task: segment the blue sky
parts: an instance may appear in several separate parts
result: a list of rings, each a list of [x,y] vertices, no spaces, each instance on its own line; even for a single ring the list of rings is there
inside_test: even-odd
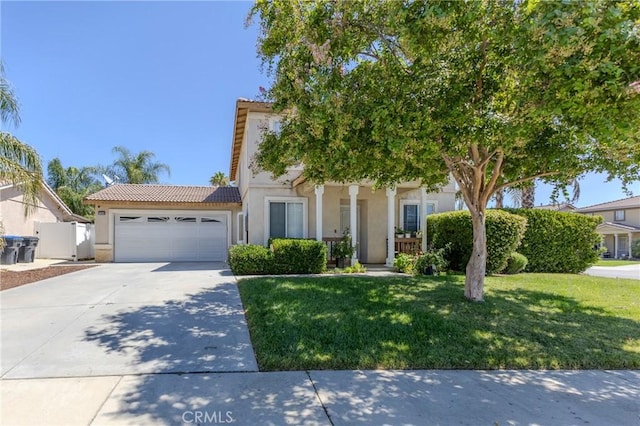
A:
[[[162,176],[163,183],[207,185],[211,175],[220,170],[228,174],[235,102],[238,97],[254,98],[269,81],[256,56],[257,27],[245,28],[244,24],[251,2],[80,2],[27,2],[1,1],[0,6],[1,32],[1,53],[7,77],[12,83],[20,101],[22,122],[18,129],[8,129],[20,139],[36,148],[45,164],[59,156],[64,166],[108,165],[113,161],[112,147],[122,144],[133,151],[150,150],[156,154],[156,160],[170,165],[171,177]],[[581,181],[582,194],[578,205],[583,206],[625,197],[618,182],[605,183],[603,176],[591,175]],[[541,185],[536,195],[536,204],[548,203],[550,189]],[[640,191],[637,184],[633,189],[636,196]]]

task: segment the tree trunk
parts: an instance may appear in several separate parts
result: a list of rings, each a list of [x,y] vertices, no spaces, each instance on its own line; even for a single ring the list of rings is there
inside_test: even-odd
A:
[[[531,184],[523,188],[522,189],[522,208],[534,208],[535,204],[535,185],[532,181]]]
[[[504,206],[504,190],[501,189],[501,190],[496,191],[495,196],[495,208],[498,209],[502,209]]]
[[[486,238],[485,215],[484,209],[470,209],[471,211],[473,230],[473,246],[471,256],[466,267],[465,292],[465,297],[473,301],[483,301],[483,291],[486,268],[486,261],[487,257],[486,248]]]

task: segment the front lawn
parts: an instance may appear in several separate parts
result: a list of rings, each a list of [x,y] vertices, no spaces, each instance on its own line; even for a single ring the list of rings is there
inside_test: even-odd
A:
[[[464,276],[428,277],[269,277],[241,280],[239,285],[260,370],[349,369],[493,369],[502,368],[527,369],[606,369],[640,368],[640,283],[635,281],[562,274],[523,274],[512,276],[488,277],[486,281],[486,301],[482,304],[467,302],[463,296]]]
[[[626,260],[604,259],[600,259],[592,266],[609,266],[613,267],[618,266],[623,266],[636,264],[640,264],[640,261]]]

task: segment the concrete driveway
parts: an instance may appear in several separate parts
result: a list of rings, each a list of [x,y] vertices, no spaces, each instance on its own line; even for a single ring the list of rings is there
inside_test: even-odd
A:
[[[108,264],[1,292],[2,347],[1,378],[78,377],[151,373],[169,373],[247,371],[258,371],[234,278],[223,264],[192,263],[160,264]]]

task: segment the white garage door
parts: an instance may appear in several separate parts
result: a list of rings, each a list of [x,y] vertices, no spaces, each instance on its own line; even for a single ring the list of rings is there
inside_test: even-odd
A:
[[[137,215],[132,214],[115,215],[115,227],[114,256],[116,262],[188,261],[225,261],[228,247],[227,240],[227,215],[205,214],[172,214],[163,212],[156,214]]]

